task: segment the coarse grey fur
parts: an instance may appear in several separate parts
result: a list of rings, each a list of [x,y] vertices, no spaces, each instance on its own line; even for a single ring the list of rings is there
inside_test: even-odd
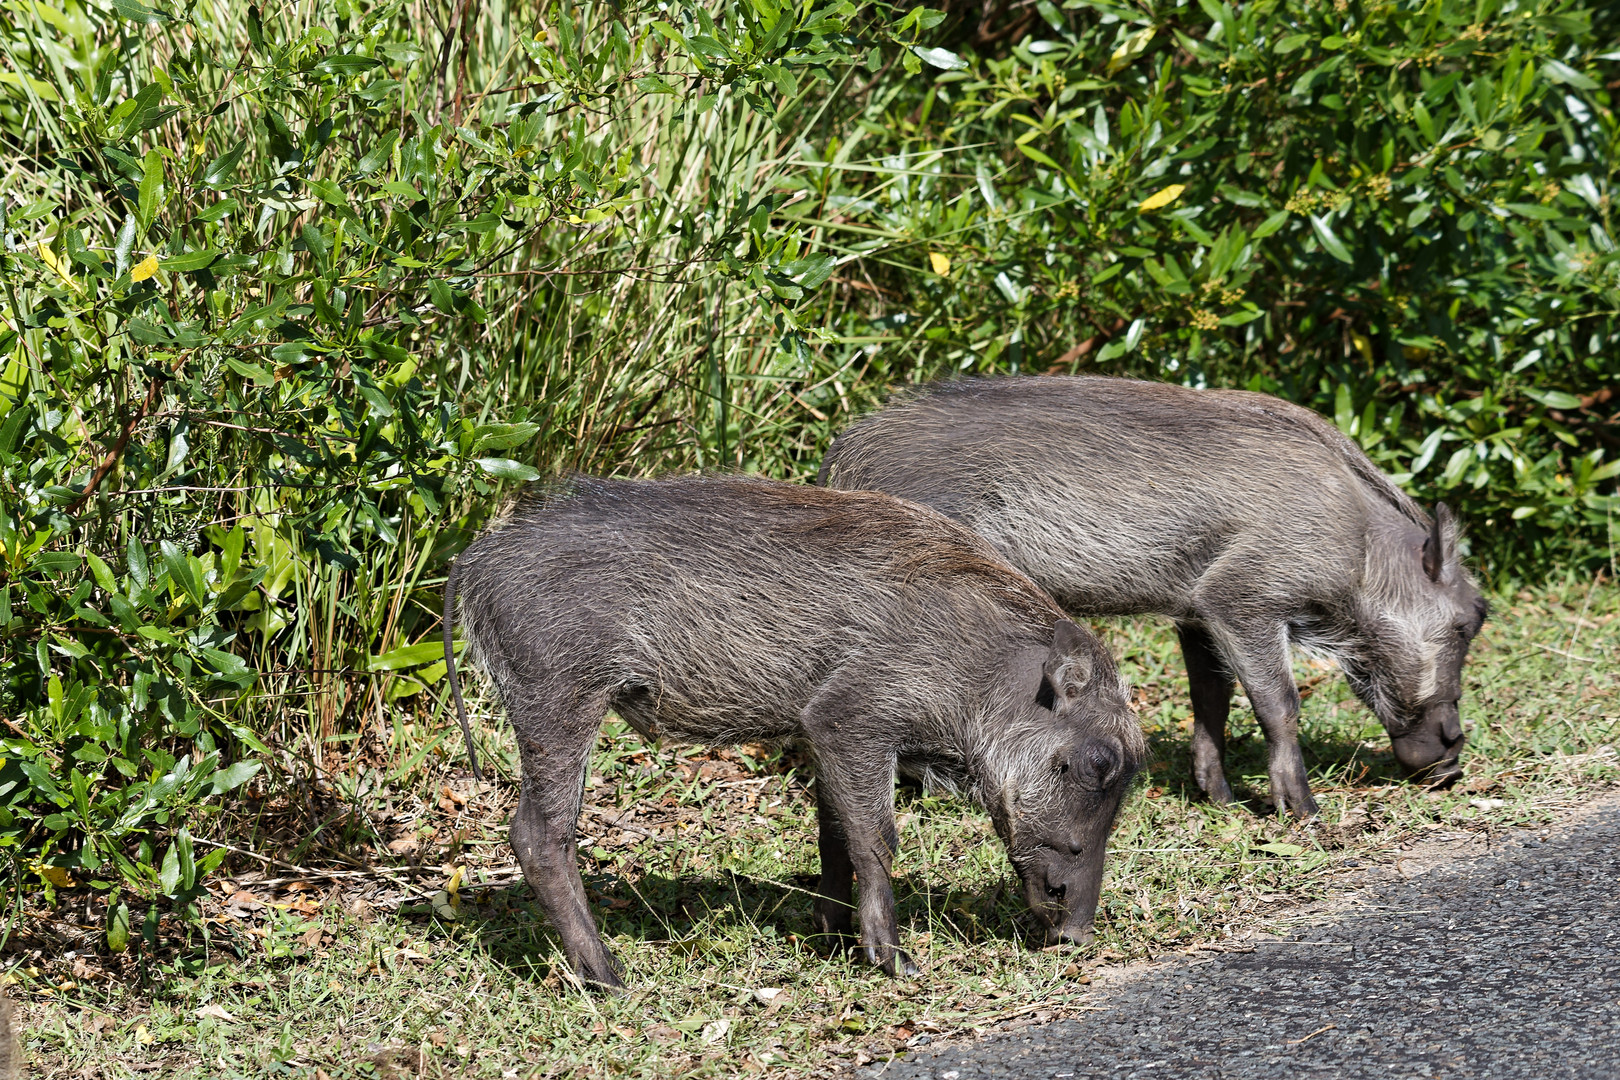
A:
[[[603,716],[611,708],[644,735],[708,744],[801,739],[814,757],[822,865],[816,925],[843,945],[850,943],[852,873],[860,877],[860,945],[867,959],[891,972],[916,970],[900,946],[888,871],[898,840],[892,810],[896,770],[969,794],[987,810],[1054,941],[1090,938],[1108,830],[1145,747],[1122,680],[1104,648],[973,532],[930,510],[889,497],[734,477],[690,477],[655,481],[576,479],[531,501],[458,557],[446,588],[446,617],[458,617],[473,656],[493,679],[518,737],[524,781],[510,836],[524,874],[556,927],[575,973],[591,983],[619,986],[617,972],[594,927],[574,859],[574,837],[588,758]]]
[[[1461,668],[1487,607],[1457,555],[1458,525],[1442,504],[1432,519],[1340,432],[1311,411],[1267,395],[1089,376],[965,380],[927,386],[854,425],[835,440],[822,466],[820,482],[834,488],[879,490],[925,504],[975,528],[1072,613],[1089,615],[1164,614],[1176,620],[1188,669],[1194,711],[1193,752],[1197,783],[1216,802],[1233,798],[1222,766],[1233,677],[1242,682],[1268,740],[1272,796],[1279,810],[1315,814],[1297,736],[1299,696],[1291,675],[1289,644],[1335,656],[1354,689],[1386,726],[1403,767],[1433,784],[1459,777]]]
[[[21,1074],[22,1058],[20,1042],[15,1026],[14,1007],[9,998],[0,992],[0,1080],[18,1080]]]

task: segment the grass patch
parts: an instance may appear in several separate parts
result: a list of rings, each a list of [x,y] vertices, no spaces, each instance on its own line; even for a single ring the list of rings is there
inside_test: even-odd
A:
[[[206,902],[206,935],[164,915],[130,953],[107,953],[105,898],[81,888],[31,896],[29,917],[6,947],[6,977],[22,1004],[25,1055],[37,1076],[50,1077],[713,1076],[819,1073],[901,1052],[919,1042],[1017,1017],[1050,1018],[1086,1008],[1091,967],[1196,946],[1281,916],[1428,827],[1488,830],[1549,821],[1589,790],[1620,778],[1616,637],[1620,589],[1577,582],[1495,599],[1495,612],[1466,669],[1467,776],[1453,791],[1430,793],[1402,783],[1382,730],[1329,667],[1302,663],[1304,749],[1322,816],[1296,827],[1267,815],[1264,743],[1247,711],[1234,710],[1228,771],[1242,803],[1221,809],[1200,801],[1189,776],[1189,713],[1173,633],[1148,619],[1098,626],[1134,684],[1153,759],[1115,830],[1095,948],[1045,952],[986,819],[963,803],[902,790],[896,884],[906,945],[927,967],[920,980],[891,980],[825,951],[807,935],[815,862],[813,810],[793,756],[651,748],[610,724],[593,764],[580,860],[601,924],[633,990],[615,999],[580,992],[564,975],[557,943],[515,875],[503,828],[514,789],[508,779],[479,789],[461,773],[453,742],[395,774],[362,771],[311,785],[302,800],[266,797],[237,827],[231,877]],[[511,740],[486,734],[490,755],[509,779],[514,765]]]

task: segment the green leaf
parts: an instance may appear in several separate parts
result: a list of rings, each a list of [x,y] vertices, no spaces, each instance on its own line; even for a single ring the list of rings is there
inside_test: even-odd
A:
[[[159,542],[162,558],[171,580],[200,607],[204,604],[206,597],[202,583],[193,572],[188,553],[169,540]]]
[[[313,65],[314,70],[321,73],[345,76],[356,76],[381,65],[381,62],[373,58],[354,54],[343,54],[324,57]]]
[[[128,215],[125,219],[115,244],[115,275],[121,276],[129,271],[131,264],[131,255],[138,232],[137,221],[133,215]]]
[[[945,49],[936,47],[928,48],[917,46],[911,46],[911,51],[922,60],[935,68],[948,71],[965,69],[969,64],[955,53]]]
[[[177,840],[171,843],[162,861],[159,877],[160,890],[164,895],[173,896],[179,891],[181,879],[181,866]]]
[[[356,172],[362,175],[369,175],[390,162],[393,147],[398,137],[397,130],[390,129],[384,133],[375,146],[359,159],[356,165]]]
[[[198,650],[217,678],[221,681],[239,686],[245,689],[256,681],[257,673],[236,655],[216,648],[203,647]]]
[[[1553,83],[1569,85],[1579,89],[1593,90],[1599,88],[1599,83],[1559,60],[1549,58],[1544,61],[1541,70],[1542,75]]]
[[[178,851],[179,873],[179,884],[182,890],[189,892],[196,886],[196,872],[192,840],[188,831],[182,827],[177,833],[173,847]]]
[[[1526,396],[1549,408],[1561,410],[1572,410],[1580,408],[1582,403],[1580,398],[1567,392],[1555,390],[1542,390],[1526,387],[1522,389]]]
[[[503,458],[478,458],[475,463],[486,473],[503,480],[530,481],[538,478],[540,474],[533,468],[511,459]]]
[[[162,259],[161,267],[172,272],[190,272],[207,267],[219,257],[219,251],[211,249],[201,249]]]
[[[153,149],[145,155],[143,173],[139,187],[137,216],[142,229],[149,227],[155,217],[157,201],[163,187],[164,178],[163,155],[159,150]]]
[[[414,202],[423,200],[423,194],[411,185],[395,181],[391,181],[378,185],[378,190],[390,194],[409,199]]]
[[[241,786],[258,773],[261,768],[261,763],[252,761],[239,761],[226,768],[218,770],[210,776],[210,790],[213,795],[225,794]]]
[[[1412,108],[1413,118],[1424,138],[1425,142],[1432,146],[1437,145],[1439,141],[1437,128],[1430,113],[1422,101],[1417,101]]]
[[[233,147],[213,160],[204,171],[201,182],[204,187],[213,188],[222,188],[231,180],[246,150],[246,140],[241,140]]]
[[[100,276],[106,276],[105,266],[99,255],[88,248],[81,233],[77,228],[69,227],[62,232],[64,248],[73,262],[85,267]]]
[[[393,405],[382,390],[367,378],[356,377],[356,390],[370,406],[374,414],[381,416],[392,416],[395,412]]]
[[[473,442],[467,454],[475,455],[484,451],[508,449],[531,441],[540,431],[540,425],[532,421],[513,424],[497,424],[481,425],[473,430]]]
[[[430,278],[427,282],[427,289],[432,302],[441,312],[451,315],[455,314],[454,294],[448,283],[439,278]]]
[[[261,386],[272,385],[275,381],[275,377],[261,366],[236,355],[227,355],[224,362],[231,370]]]
[[[121,902],[109,909],[107,933],[107,943],[109,951],[116,954],[127,950],[130,933],[130,913],[126,903]]]
[[[1131,34],[1123,40],[1110,56],[1105,68],[1105,75],[1111,77],[1123,69],[1144,53],[1155,36],[1156,27],[1148,26]]]
[[[1125,262],[1116,262],[1109,265],[1091,277],[1090,283],[1094,285],[1100,284],[1110,280],[1122,272],[1125,266]]]
[[[1017,143],[1017,148],[1026,156],[1037,162],[1048,166],[1062,173],[1067,172],[1058,163],[1045,153],[1025,143]]]
[[[1310,41],[1310,35],[1302,33],[1283,36],[1277,41],[1273,51],[1278,54],[1285,54],[1297,50]]]
[[[1336,236],[1327,222],[1323,219],[1315,215],[1308,215],[1313,231],[1325,250],[1334,258],[1347,264],[1353,263],[1353,257],[1341,240]]]
[[[105,593],[114,594],[118,592],[117,582],[109,566],[97,555],[92,552],[87,555],[86,560],[89,564],[94,578],[98,585]]]
[[[1245,310],[1236,311],[1221,317],[1219,323],[1223,326],[1238,326],[1245,325],[1265,316],[1265,312],[1255,308],[1251,307]]]
[[[339,186],[332,181],[323,179],[313,179],[306,182],[309,190],[328,205],[343,207],[347,206],[348,202],[347,196]]]
[[[181,645],[180,641],[171,633],[159,627],[146,625],[138,627],[137,634],[142,638],[177,648]]]
[[[240,205],[235,199],[228,198],[220,200],[210,207],[202,211],[196,215],[196,220],[208,223],[215,223],[240,209]]]
[[[1284,857],[1295,857],[1305,853],[1306,849],[1300,846],[1284,842],[1272,842],[1266,844],[1258,845],[1258,850]]]
[[[328,247],[324,236],[320,228],[314,222],[306,222],[302,225],[300,234],[306,249],[314,258],[317,266],[324,272],[327,265],[328,253]]]
[[[171,20],[171,16],[163,12],[146,6],[135,0],[113,0],[113,7],[122,18],[143,25],[157,25]]]
[[[1251,235],[1251,239],[1261,239],[1273,234],[1282,228],[1291,218],[1291,213],[1286,210],[1280,210],[1268,216],[1261,224],[1256,227]]]
[[[81,565],[81,560],[79,556],[70,552],[42,551],[33,556],[29,569],[62,575],[77,573]]]
[[[430,641],[400,647],[383,654],[370,656],[366,662],[366,670],[375,672],[400,670],[440,661],[444,659],[444,650],[442,641]]]
[[[126,542],[126,561],[129,573],[139,587],[143,589],[149,586],[149,571],[146,550],[136,533],[132,531]]]
[[[1564,216],[1557,208],[1538,204],[1516,203],[1506,203],[1504,207],[1523,217],[1539,220],[1553,220]]]

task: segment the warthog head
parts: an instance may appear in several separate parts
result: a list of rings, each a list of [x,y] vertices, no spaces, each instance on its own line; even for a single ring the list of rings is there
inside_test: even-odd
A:
[[[1124,796],[1146,753],[1139,725],[1130,709],[1127,688],[1105,650],[1067,620],[1058,623],[1050,654],[1024,657],[1019,685],[1035,689],[1035,707],[1048,715],[1040,737],[1011,739],[1003,746],[1005,782],[1001,792],[1001,812],[993,815],[1023,885],[1028,904],[1046,925],[1047,942],[1085,944],[1092,939],[1109,833]]]
[[[1358,645],[1340,654],[1342,665],[1354,691],[1378,716],[1390,734],[1396,758],[1412,777],[1436,786],[1450,785],[1463,774],[1458,760],[1465,740],[1459,713],[1463,665],[1471,642],[1480,630],[1489,607],[1459,559],[1457,520],[1443,503],[1438,505],[1428,533],[1417,527],[1404,527],[1392,544],[1369,544],[1368,588],[1358,615]]]

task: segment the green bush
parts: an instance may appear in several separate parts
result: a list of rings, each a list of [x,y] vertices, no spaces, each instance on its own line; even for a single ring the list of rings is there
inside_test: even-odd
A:
[[[0,141],[5,157],[0,348],[0,840],[19,882],[79,880],[185,903],[221,854],[205,811],[231,793],[320,790],[340,800],[452,754],[438,698],[437,591],[447,559],[496,511],[513,482],[569,468],[616,473],[717,466],[807,478],[833,432],[895,384],[960,372],[1095,370],[1267,389],[1323,409],[1421,497],[1453,500],[1473,524],[1476,557],[1503,578],[1606,558],[1617,461],[1608,461],[1619,293],[1610,221],[1614,155],[1612,11],[1574,3],[1145,5],[1037,2],[1038,32],[983,56],[963,46],[955,17],[924,9],[730,2],[519,7],[327,3],[297,9],[27,0],[0,25]],[[343,826],[305,799],[307,848],[344,845]]]

